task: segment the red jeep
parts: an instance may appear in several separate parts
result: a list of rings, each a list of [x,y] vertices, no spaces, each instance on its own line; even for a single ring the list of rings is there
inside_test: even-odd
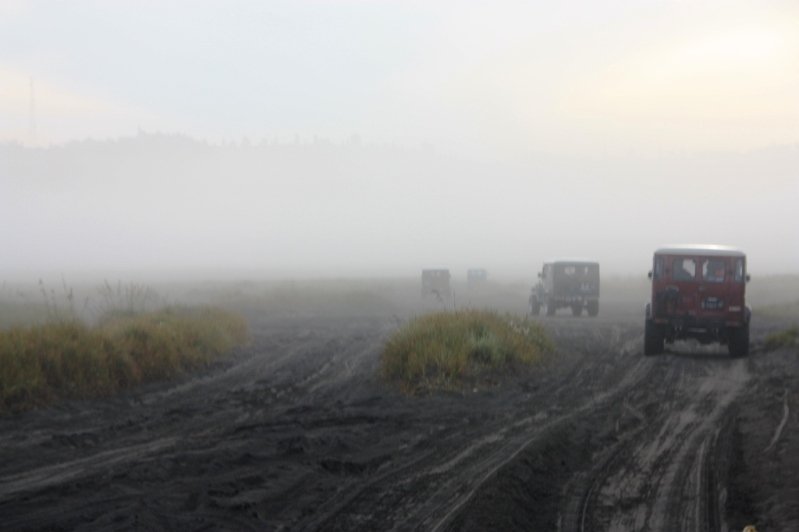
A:
[[[731,356],[746,356],[749,350],[749,327],[751,312],[745,303],[745,287],[749,277],[746,272],[746,255],[739,250],[724,246],[692,246],[660,248],[654,254],[653,269],[648,273],[652,283],[651,299],[646,308],[644,350],[645,356],[663,353],[664,343],[693,338],[704,344],[716,342],[727,345]]]

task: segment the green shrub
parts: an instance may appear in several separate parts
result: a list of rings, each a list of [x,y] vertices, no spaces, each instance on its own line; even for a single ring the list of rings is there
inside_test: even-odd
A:
[[[79,321],[65,321],[30,327],[16,327],[0,333],[0,412],[23,410],[47,404],[60,398],[87,398],[107,395],[143,382],[169,378],[185,371],[205,365],[216,357],[247,340],[247,327],[243,318],[217,309],[169,308],[158,312],[125,317],[115,315],[91,329]]]
[[[782,348],[799,347],[799,326],[794,326],[785,330],[773,333],[766,337],[764,346],[766,351],[772,351]]]
[[[486,311],[465,310],[465,311],[435,313],[416,318],[395,333],[387,342],[381,360],[381,368],[384,378],[397,384],[406,391],[421,391],[433,389],[457,389],[476,379],[508,372],[540,361],[544,354],[552,350],[552,344],[540,326],[529,320],[522,320]]]

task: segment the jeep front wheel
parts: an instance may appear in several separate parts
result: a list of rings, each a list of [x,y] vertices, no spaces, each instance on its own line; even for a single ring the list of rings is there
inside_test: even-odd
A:
[[[730,329],[728,333],[728,346],[729,354],[734,357],[743,357],[749,355],[749,323],[741,327]]]
[[[664,347],[665,341],[663,333],[660,327],[651,322],[651,320],[646,320],[645,325],[644,348],[644,355],[649,356],[660,354],[664,351]]]
[[[541,304],[537,297],[531,297],[530,300],[530,304],[531,314],[536,316],[540,314],[541,306]]]

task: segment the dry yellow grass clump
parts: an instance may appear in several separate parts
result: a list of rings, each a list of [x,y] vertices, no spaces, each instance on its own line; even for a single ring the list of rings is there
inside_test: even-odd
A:
[[[772,351],[783,348],[799,348],[799,325],[795,325],[787,329],[770,334],[766,337],[764,347],[766,351]]]
[[[552,344],[541,327],[530,320],[514,318],[487,311],[466,310],[464,311],[435,313],[416,318],[395,333],[386,344],[381,360],[383,376],[407,391],[425,391],[435,389],[456,389],[483,376],[495,376],[540,361],[544,354],[552,350]]]
[[[60,398],[86,398],[107,395],[143,382],[168,378],[187,370],[205,365],[215,358],[247,340],[247,325],[242,317],[218,309],[206,308],[193,309],[174,307],[151,313],[109,317],[94,328],[75,320],[58,322],[28,327],[16,327],[0,332],[0,412],[19,411],[50,403]]]

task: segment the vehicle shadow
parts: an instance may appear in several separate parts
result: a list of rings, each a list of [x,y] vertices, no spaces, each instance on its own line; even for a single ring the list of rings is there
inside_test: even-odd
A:
[[[670,355],[676,358],[695,360],[722,361],[723,360],[735,360],[738,358],[731,356],[726,350],[714,353],[694,352],[673,352],[666,349],[663,354],[666,355]]]
[[[685,341],[666,346],[663,354],[672,356],[678,358],[697,360],[735,360],[736,357],[731,356],[726,346],[716,344],[710,345],[702,345],[697,342]]]

